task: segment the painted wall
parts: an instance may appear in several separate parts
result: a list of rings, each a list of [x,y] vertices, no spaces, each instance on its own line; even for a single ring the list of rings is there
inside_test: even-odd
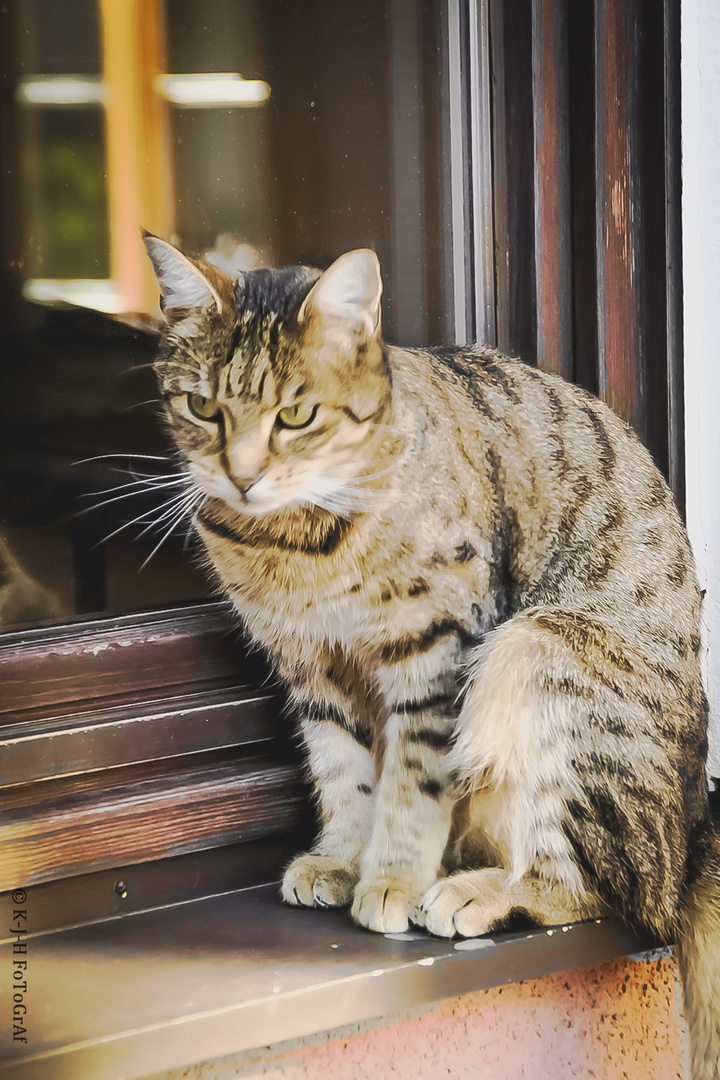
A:
[[[720,699],[720,183],[720,5],[716,0],[682,0],[682,100],[683,234],[685,401],[687,496],[687,521],[703,589],[707,589],[705,608],[707,639],[706,653],[709,690],[716,704]],[[716,738],[710,767],[711,775],[720,776]]]
[[[155,1076],[144,1080],[388,1080],[589,1080],[680,1080],[686,1073],[686,1042],[678,1024],[675,967],[671,957],[645,961],[619,960],[451,998],[417,1014],[365,1023],[268,1048],[251,1055],[237,1056]]]

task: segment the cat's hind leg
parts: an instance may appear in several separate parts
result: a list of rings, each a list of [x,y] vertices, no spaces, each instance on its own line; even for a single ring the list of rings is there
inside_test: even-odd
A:
[[[523,914],[539,924],[558,924],[607,912],[578,857],[578,832],[568,825],[584,799],[585,778],[581,757],[589,753],[599,770],[610,753],[618,757],[628,752],[611,725],[604,731],[600,720],[612,704],[614,720],[626,705],[608,689],[609,674],[602,685],[561,638],[551,634],[529,614],[512,619],[488,636],[477,651],[465,693],[456,738],[447,759],[467,806],[467,830],[480,834],[493,867],[462,871],[434,884],[424,896],[417,918],[433,933],[446,936],[458,933],[468,936],[482,934],[514,914]]]
[[[594,612],[548,607],[529,608],[491,633],[476,652],[449,764],[469,804],[469,828],[482,835],[497,867],[507,874],[453,879],[430,888],[425,899],[430,928],[439,933],[481,933],[491,921],[546,897],[551,908],[537,911],[545,920],[566,921],[573,906],[593,914],[600,902],[635,924],[648,926],[663,936],[671,932],[682,883],[684,847],[675,840],[687,829],[682,792],[697,781],[679,773],[673,739],[659,734],[673,728],[675,684],[659,665],[646,659],[629,629]],[[551,909],[559,895],[562,900],[556,913]]]

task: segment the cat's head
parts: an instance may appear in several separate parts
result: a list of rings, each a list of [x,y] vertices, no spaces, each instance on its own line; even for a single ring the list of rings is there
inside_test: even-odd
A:
[[[377,256],[366,248],[343,255],[324,273],[302,267],[244,272],[235,278],[202,261],[191,260],[167,242],[146,233],[145,240],[159,286],[165,324],[163,343],[156,368],[173,435],[200,490],[253,517],[311,505],[342,515],[363,508],[383,427],[391,405],[391,384],[380,338],[381,277]]]

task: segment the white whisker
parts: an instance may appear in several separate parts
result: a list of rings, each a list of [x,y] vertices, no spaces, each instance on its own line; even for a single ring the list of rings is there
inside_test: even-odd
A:
[[[194,492],[191,503],[181,509],[173,519],[169,528],[163,535],[160,540],[140,566],[138,573],[143,570],[147,564],[157,552],[175,529],[185,517],[189,516],[189,512],[197,506],[205,496],[199,492]]]
[[[178,511],[181,515],[185,513],[186,509],[193,504],[198,494],[197,492],[194,491],[177,496],[162,507],[163,512],[158,516],[153,518],[145,528],[138,534],[138,538],[142,537],[166,521]]]
[[[190,479],[189,474],[166,474],[162,476],[145,477],[96,492],[88,492],[80,494],[80,498],[94,498],[100,495],[110,495],[111,497],[104,499],[84,508],[73,515],[73,520],[118,502],[126,499],[145,495],[151,492],[164,491],[182,486],[186,490]]]
[[[120,469],[113,467],[110,471],[122,472],[133,477],[135,479],[142,479],[151,482],[169,480],[177,477],[186,478],[190,476],[190,473],[183,469],[177,470],[177,469],[170,473],[160,474],[162,473],[141,472],[134,467],[126,469]]]
[[[130,479],[98,491],[81,493],[83,498],[102,498],[95,503],[80,510],[75,518],[132,498],[160,493],[163,499],[160,505],[142,511],[109,532],[99,543],[104,545],[128,529],[139,527],[133,540],[138,540],[152,532],[162,532],[160,539],[137,571],[142,570],[175,530],[186,521],[188,527],[183,544],[187,544],[193,513],[205,497],[204,491],[199,490],[190,472],[181,467],[179,471],[165,472],[139,471],[136,466],[142,464],[152,467],[158,462],[171,466],[184,464],[180,458],[167,455],[122,453],[108,453],[73,462],[75,466],[93,462],[106,462],[109,471],[122,474]],[[121,462],[126,462],[128,467],[121,467]]]
[[[348,516],[355,512],[361,511],[368,508],[377,497],[377,492],[358,489],[349,484],[339,488],[322,490],[324,484],[309,486],[307,493],[308,499],[318,507],[332,513],[342,516]]]
[[[106,543],[120,533],[133,525],[140,524],[149,520],[149,524],[137,535],[141,536],[166,520],[168,515],[178,507],[183,507],[181,512],[185,512],[184,502],[189,506],[194,498],[199,497],[200,493],[194,491],[175,496],[162,507],[147,511],[125,522],[105,537],[99,543]],[[159,509],[163,511],[160,517],[156,516]]]
[[[129,460],[135,458],[142,460],[148,460],[169,462],[174,459],[167,455],[153,455],[133,453],[108,453],[82,459],[72,462],[72,466],[98,461],[112,459],[124,459]]]
[[[146,520],[148,514],[144,514],[125,522],[106,536],[94,546],[97,547],[108,542],[129,527],[142,521]]]
[[[125,476],[131,476],[135,478],[158,479],[164,479],[173,477],[179,474],[176,472],[163,474],[152,472],[140,472],[138,469],[129,467],[125,468],[117,466],[111,466],[109,465],[105,467],[105,472],[119,474]]]
[[[80,513],[86,513],[91,510],[107,505],[118,500],[152,491],[173,487],[187,483],[187,477],[177,477],[171,480],[160,482],[144,479],[134,481],[98,491],[81,493],[79,498],[90,498],[114,492],[124,492],[85,509]]]
[[[144,363],[130,366],[127,369],[128,372],[137,371],[155,367],[155,362],[153,361]]]
[[[356,462],[346,462],[344,463],[337,463],[330,466],[333,472],[342,475],[343,472],[349,472],[353,475],[356,482],[361,483],[366,483],[390,473],[396,467],[393,465],[389,465],[384,468],[355,476],[358,466]]]

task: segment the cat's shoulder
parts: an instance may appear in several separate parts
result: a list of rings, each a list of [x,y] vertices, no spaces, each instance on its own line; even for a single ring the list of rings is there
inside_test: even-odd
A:
[[[530,404],[544,399],[549,401],[558,418],[562,418],[563,406],[581,408],[596,404],[603,410],[607,407],[583,387],[570,382],[558,374],[540,368],[518,357],[506,354],[493,347],[480,344],[457,346],[443,346],[409,349],[393,348],[391,352],[393,367],[403,370],[414,377],[427,378],[469,386],[484,387],[500,397],[504,396],[513,404]]]
[[[426,359],[434,370],[450,370],[465,380],[491,386],[498,394],[506,396],[515,404],[523,404],[531,408],[542,403],[547,405],[555,420],[559,422],[570,419],[577,413],[585,417],[592,414],[608,422],[617,433],[636,441],[637,437],[633,428],[601,398],[583,386],[570,381],[559,373],[541,368],[518,357],[506,354],[495,348],[483,345],[469,345],[425,350]]]

